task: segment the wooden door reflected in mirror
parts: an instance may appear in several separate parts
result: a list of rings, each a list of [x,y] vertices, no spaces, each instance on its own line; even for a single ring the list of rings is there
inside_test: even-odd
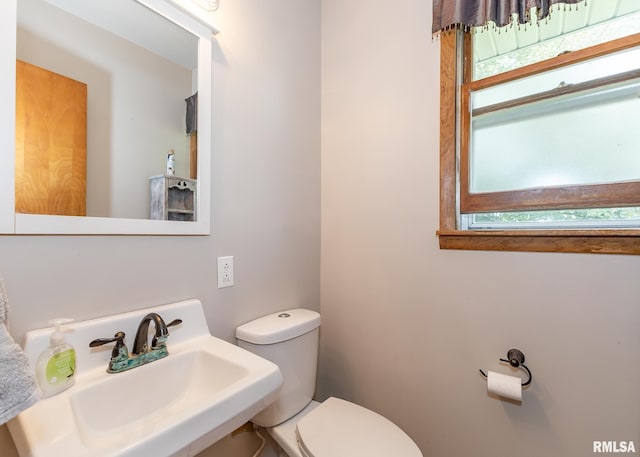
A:
[[[16,64],[16,135],[15,168],[15,210],[19,213],[82,216],[86,215],[86,148],[87,126],[87,85],[37,66],[18,60]]]

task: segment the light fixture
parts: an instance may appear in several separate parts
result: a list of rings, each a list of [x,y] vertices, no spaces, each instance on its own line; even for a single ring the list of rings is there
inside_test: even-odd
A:
[[[219,0],[164,0],[176,7],[210,29],[215,34],[219,32],[219,29],[216,25],[216,14],[214,14],[219,7]],[[146,0],[135,0],[145,4]]]
[[[219,6],[219,0],[191,0],[206,11],[208,12],[212,12],[217,10]]]

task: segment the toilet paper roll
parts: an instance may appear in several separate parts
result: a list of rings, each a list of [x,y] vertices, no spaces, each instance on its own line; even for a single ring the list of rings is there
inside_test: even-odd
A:
[[[487,378],[487,392],[496,394],[502,397],[518,401],[522,401],[522,391],[521,378],[502,374],[490,371],[488,371]]]

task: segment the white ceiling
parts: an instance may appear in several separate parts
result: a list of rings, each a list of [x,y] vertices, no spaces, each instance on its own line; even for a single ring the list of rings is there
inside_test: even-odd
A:
[[[186,68],[193,69],[197,67],[197,38],[192,34],[133,0],[45,0],[50,3],[95,25],[113,33]],[[23,3],[30,3],[25,0],[21,0],[20,4],[24,7]]]

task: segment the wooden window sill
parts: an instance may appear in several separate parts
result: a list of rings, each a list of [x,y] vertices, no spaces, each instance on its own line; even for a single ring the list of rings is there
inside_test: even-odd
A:
[[[640,255],[640,230],[636,229],[621,230],[508,230],[504,231],[494,230],[441,230],[437,232],[441,249],[509,251],[591,253]]]

